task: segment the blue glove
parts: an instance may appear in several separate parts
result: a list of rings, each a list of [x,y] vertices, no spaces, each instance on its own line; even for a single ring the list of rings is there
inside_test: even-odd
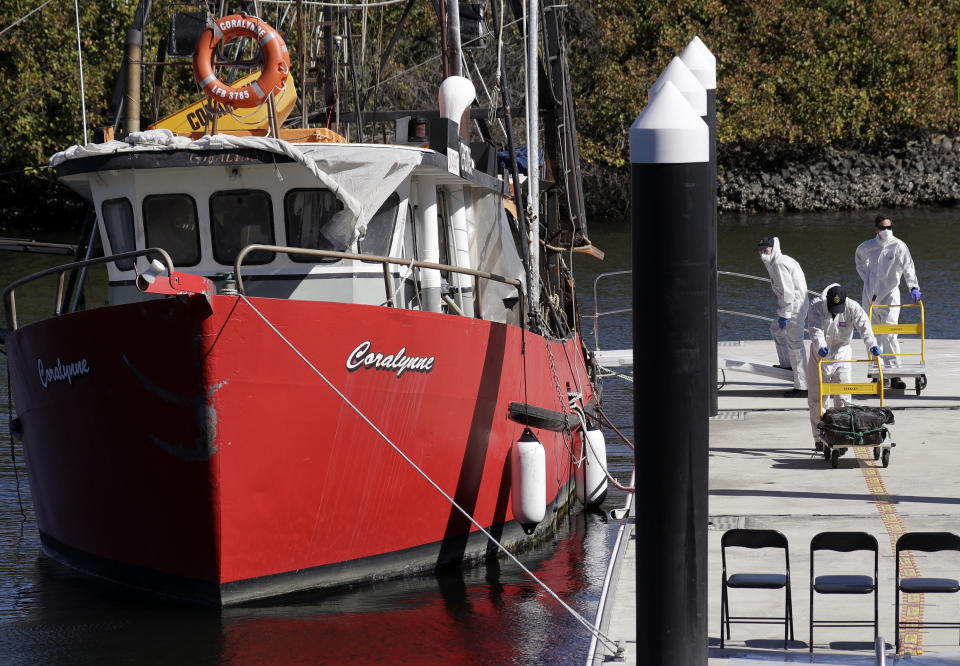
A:
[[[919,302],[922,298],[922,294],[919,288],[915,287],[910,290],[910,293],[914,303]]]
[[[778,325],[780,329],[784,329],[787,324],[789,320],[783,317],[778,317]]]
[[[875,345],[870,348],[870,353],[875,356],[878,356],[882,354],[882,350],[880,346]]]
[[[821,347],[818,351],[819,356],[821,357],[825,357],[829,353],[829,349],[825,347]]]

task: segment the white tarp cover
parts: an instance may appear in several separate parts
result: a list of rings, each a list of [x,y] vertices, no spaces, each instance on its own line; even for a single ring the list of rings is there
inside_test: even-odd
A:
[[[196,140],[173,134],[170,130],[158,129],[132,133],[122,141],[115,140],[98,144],[75,145],[52,156],[49,164],[54,167],[68,160],[118,153],[151,151],[256,149],[289,157],[309,170],[324,187],[332,191],[345,206],[322,231],[338,251],[351,247],[365,234],[367,223],[387,198],[422,160],[422,152],[417,149],[393,146],[369,146],[336,143],[295,145],[283,140],[267,137],[240,137],[222,134],[204,136]]]
[[[509,227],[510,221],[503,207],[500,194],[473,189],[473,197],[468,216],[468,234],[470,246],[471,261],[479,270],[519,280],[523,283],[525,292],[526,273],[514,239]],[[490,280],[478,280],[478,294],[484,319],[519,325],[519,307],[509,308],[503,299],[515,299],[518,291],[510,285]]]

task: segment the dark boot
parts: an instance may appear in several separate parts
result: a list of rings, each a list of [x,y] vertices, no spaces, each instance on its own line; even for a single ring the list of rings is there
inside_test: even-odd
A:
[[[895,377],[890,379],[890,388],[895,389],[899,389],[901,390],[906,389],[906,385],[904,381],[899,377]]]

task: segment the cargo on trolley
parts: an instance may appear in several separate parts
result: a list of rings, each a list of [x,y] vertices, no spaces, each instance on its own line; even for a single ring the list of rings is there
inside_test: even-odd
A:
[[[830,462],[832,468],[838,468],[840,458],[853,446],[871,446],[875,460],[880,460],[883,467],[888,467],[892,447],[897,445],[892,441],[890,432],[886,426],[894,424],[894,413],[884,406],[883,381],[883,367],[876,356],[870,359],[818,360],[818,377],[821,400],[820,420],[817,426],[817,449],[822,451],[825,459]],[[879,381],[827,383],[823,382],[823,363],[855,363],[859,362],[874,363]],[[822,397],[828,395],[879,395],[881,407],[871,407],[849,404],[842,407],[822,410]]]

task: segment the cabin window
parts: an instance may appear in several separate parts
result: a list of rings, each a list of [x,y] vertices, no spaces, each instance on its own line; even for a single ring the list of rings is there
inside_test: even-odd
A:
[[[193,198],[185,194],[164,194],[145,197],[143,204],[143,217],[146,247],[160,247],[169,253],[175,266],[195,266],[201,261],[200,240],[196,206]]]
[[[359,243],[361,253],[385,256],[389,254],[400,201],[398,194],[392,193],[368,223],[365,236]]]
[[[101,215],[107,235],[111,253],[117,254],[136,250],[135,240],[133,212],[131,203],[125,198],[104,201],[101,206]],[[135,258],[130,258],[114,262],[118,270],[124,271],[133,270]]]
[[[251,190],[234,190],[214,193],[210,198],[210,209],[211,231],[214,258],[219,264],[232,265],[243,247],[252,244],[274,244],[272,205],[269,194],[263,191]],[[268,251],[256,251],[247,255],[244,261],[245,265],[270,263],[276,254]]]
[[[319,188],[314,189],[293,189],[286,194],[284,204],[287,245],[300,248],[324,250],[335,250],[333,244],[323,235],[322,230],[331,220],[335,214],[344,209],[343,204],[330,190]],[[339,261],[335,258],[323,258],[309,255],[289,254],[290,259],[295,262],[306,263],[315,263],[319,261]]]

